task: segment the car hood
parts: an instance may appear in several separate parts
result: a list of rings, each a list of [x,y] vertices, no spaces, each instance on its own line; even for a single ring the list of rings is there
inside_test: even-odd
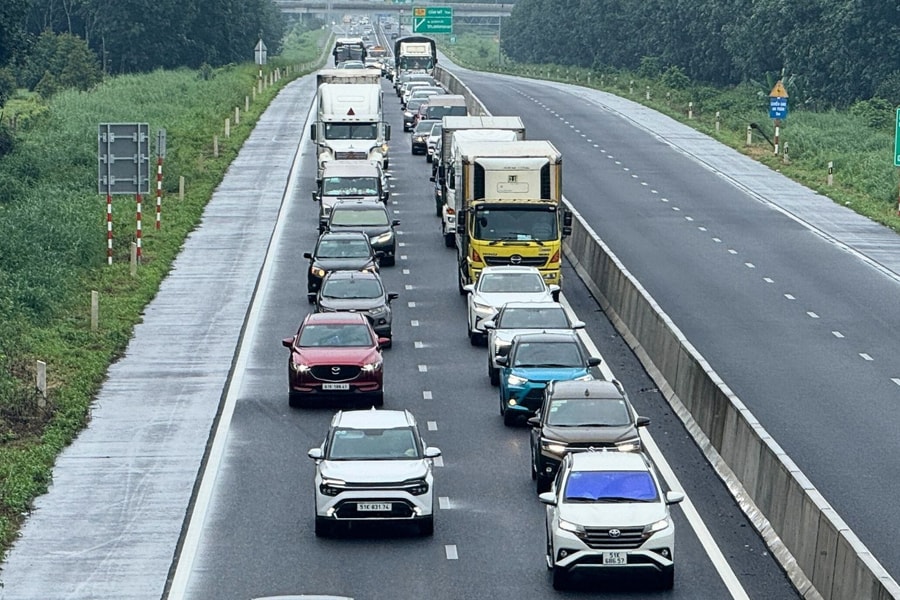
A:
[[[632,425],[628,425],[612,427],[603,426],[581,427],[564,427],[545,425],[542,431],[542,438],[569,443],[585,444],[593,442],[599,444],[611,444],[628,439],[633,439],[639,435],[637,429]]]
[[[568,333],[572,331],[571,329],[551,328],[522,328],[518,329],[512,328],[498,328],[494,330],[495,334],[495,339],[497,339],[509,342],[517,335],[527,333],[536,333],[540,332],[547,333]]]
[[[498,308],[508,302],[547,302],[554,300],[549,292],[538,292],[534,293],[528,292],[513,292],[491,293],[478,292],[472,300],[481,304],[486,304]]]
[[[558,504],[559,518],[580,525],[592,527],[636,527],[645,526],[665,518],[667,514],[666,505],[660,501],[649,503],[562,503]]]
[[[365,311],[384,306],[385,302],[383,297],[371,299],[367,298],[356,298],[342,299],[327,297],[319,297],[319,303],[320,307],[330,310],[337,311],[348,311],[352,312],[361,311]]]
[[[529,367],[523,368],[517,367],[510,370],[510,374],[525,378],[534,382],[545,382],[553,380],[569,380],[589,374],[588,367]]]
[[[327,271],[344,270],[359,270],[372,265],[374,261],[368,256],[363,258],[317,258],[314,263],[314,266],[317,266]]]
[[[414,460],[374,460],[334,461],[324,460],[319,465],[319,472],[324,477],[332,478],[354,483],[399,483],[410,479],[423,478],[428,472],[428,467],[425,460],[421,459]]]
[[[334,231],[359,231],[363,232],[371,238],[392,230],[389,225],[329,225],[329,230]]]
[[[333,206],[336,202],[344,200],[355,201],[366,201],[374,203],[376,202],[380,202],[380,198],[376,195],[342,195],[338,196],[326,195],[322,195],[322,204],[328,207]]]
[[[380,358],[380,352],[376,347],[305,347],[293,350],[299,358],[298,364],[305,364],[311,366],[337,364],[351,364],[362,365],[374,362]]]

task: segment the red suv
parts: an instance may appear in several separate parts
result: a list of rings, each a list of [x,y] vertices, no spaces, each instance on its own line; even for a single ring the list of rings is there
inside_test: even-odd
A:
[[[382,347],[390,343],[389,338],[378,338],[364,314],[346,312],[316,313],[307,315],[294,336],[282,340],[283,345],[291,350],[288,364],[289,384],[289,406],[302,407],[308,399],[317,396],[328,396],[352,398],[366,398],[374,406],[383,406],[383,368]]]

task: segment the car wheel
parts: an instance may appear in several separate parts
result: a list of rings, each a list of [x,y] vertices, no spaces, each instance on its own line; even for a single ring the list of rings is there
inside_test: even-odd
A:
[[[432,161],[432,155],[427,154],[427,150],[426,153],[426,162],[431,163]]]
[[[549,491],[551,486],[551,480],[543,476],[536,472],[534,472],[533,475],[536,482],[536,488],[537,494],[540,494]]]
[[[436,205],[435,217],[442,217],[442,204],[436,200],[435,199]]]
[[[507,410],[503,413],[503,417],[504,425],[508,427],[513,427],[517,425],[517,415],[512,411]]]
[[[384,394],[383,390],[378,392],[375,392],[372,396],[371,404],[376,407],[382,407],[384,404]]]
[[[449,248],[453,248],[455,245],[455,234],[451,233],[447,234],[444,234],[444,241],[445,247]]]
[[[470,344],[473,346],[479,346],[481,341],[481,334],[477,332],[471,332],[470,330],[469,336]]]
[[[395,260],[396,260],[394,255],[386,255],[380,260],[380,264],[383,266],[394,266],[395,264]]]
[[[383,164],[383,170],[388,170],[389,168],[389,160],[385,160]]]
[[[567,574],[565,569],[557,566],[553,566],[552,571],[552,584],[554,589],[558,591],[562,590],[566,587],[567,579]]]
[[[660,588],[666,590],[670,590],[674,588],[674,565],[662,571],[660,578]]]
[[[488,360],[488,372],[489,378],[491,385],[495,387],[499,386],[499,370],[495,367],[494,367],[492,358],[489,351]]]
[[[304,399],[301,393],[294,392],[292,390],[289,394],[289,406],[292,408],[300,408],[304,406]]]
[[[432,536],[434,533],[434,520],[433,515],[430,515],[421,519],[420,518],[418,525],[421,535],[426,536]]]
[[[315,533],[316,537],[328,537],[333,535],[333,523],[325,518],[316,516],[315,521]]]

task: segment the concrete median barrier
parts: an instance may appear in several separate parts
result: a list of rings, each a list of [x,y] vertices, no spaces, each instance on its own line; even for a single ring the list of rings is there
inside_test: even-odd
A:
[[[578,213],[567,203],[575,216],[572,235],[565,242],[565,254],[616,327],[644,365],[772,551],[802,595],[807,599],[844,600],[900,600],[900,588],[818,491],[688,341],[650,295],[639,284]],[[469,88],[444,68],[437,67],[438,79],[452,92],[466,96],[470,114],[490,114]]]

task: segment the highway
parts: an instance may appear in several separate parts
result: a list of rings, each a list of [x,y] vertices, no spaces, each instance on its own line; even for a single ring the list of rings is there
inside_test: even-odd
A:
[[[313,465],[305,451],[321,442],[335,408],[290,410],[286,400],[286,352],[279,341],[293,332],[308,307],[305,298],[305,262],[297,258],[316,241],[315,206],[308,198],[314,179],[314,148],[303,139],[294,179],[268,254],[266,273],[257,292],[255,315],[248,324],[229,397],[233,410],[207,507],[197,506],[194,518],[202,523],[196,536],[196,555],[178,566],[185,583],[169,596],[196,599],[242,598],[283,593],[338,593],[360,598],[545,598],[554,595],[544,563],[543,508],[537,501],[529,472],[527,430],[505,428],[498,413],[497,391],[487,382],[485,349],[471,347],[466,336],[464,303],[455,289],[455,252],[444,247],[430,197],[429,168],[423,157],[409,155],[409,135],[402,133],[398,100],[385,82],[386,116],[392,124],[392,212],[401,221],[402,247],[397,265],[383,270],[388,289],[401,293],[395,305],[394,347],[386,352],[386,408],[409,408],[418,419],[427,443],[441,447],[444,456],[436,475],[436,494],[441,498],[434,538],[419,538],[414,531],[361,528],[336,539],[317,539],[313,533]],[[673,598],[797,598],[787,579],[620,337],[616,334],[570,267],[566,269],[565,299],[581,319],[615,376],[623,382],[639,412],[653,419],[649,429],[729,564],[738,585],[729,590],[713,563],[680,507],[674,510],[678,533],[676,584],[674,591],[659,594],[649,582],[623,578],[583,581],[575,588],[583,597],[634,598],[651,593]]]

